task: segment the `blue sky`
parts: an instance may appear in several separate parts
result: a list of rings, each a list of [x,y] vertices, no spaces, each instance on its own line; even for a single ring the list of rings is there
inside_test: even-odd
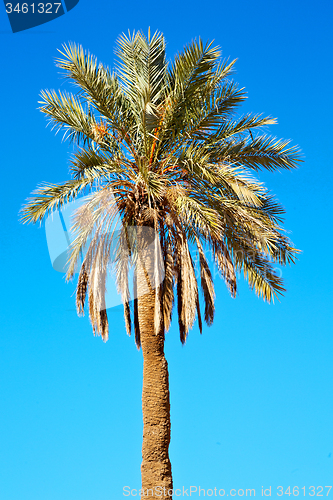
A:
[[[190,2],[90,2],[82,0],[72,11],[48,24],[12,35],[4,7],[0,8],[1,77],[1,219],[2,233],[1,252],[2,270],[0,358],[0,500],[110,500],[123,498],[123,487],[140,488],[142,421],[141,408],[142,356],[125,332],[121,306],[110,310],[111,335],[106,344],[93,336],[88,318],[77,318],[74,306],[74,284],[68,284],[51,266],[43,227],[19,225],[17,212],[30,192],[42,181],[60,182],[68,178],[70,146],[47,128],[44,116],[37,110],[40,90],[67,87],[53,63],[59,47],[70,40],[81,44],[106,64],[113,65],[113,49],[118,35],[128,29],[159,30],[165,34],[169,58],[198,35],[221,46],[225,57],[237,58],[235,80],[249,92],[241,112],[262,112],[278,118],[278,125],[270,127],[270,134],[291,139],[302,148],[305,161],[296,172],[262,173],[260,177],[287,209],[285,225],[294,244],[303,251],[296,265],[282,270],[288,292],[281,302],[271,306],[260,301],[241,281],[237,299],[230,299],[222,281],[216,281],[217,307],[215,323],[200,335],[196,326],[190,334],[186,346],[181,346],[175,321],[166,339],[166,351],[170,372],[172,439],[170,450],[175,487],[229,488],[256,488],[256,496],[261,496],[261,487],[272,487],[272,498],[277,498],[277,486],[332,486],[333,468],[333,389],[332,280],[330,267],[332,196],[331,118],[332,114],[332,3],[324,2],[274,0]]]

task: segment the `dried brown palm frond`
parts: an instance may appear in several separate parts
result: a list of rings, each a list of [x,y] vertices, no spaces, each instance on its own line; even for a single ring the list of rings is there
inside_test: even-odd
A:
[[[170,327],[174,300],[174,260],[173,251],[170,243],[167,243],[165,250],[165,255],[164,259],[165,265],[165,276],[163,282],[162,300],[163,314],[164,330],[168,331]]]
[[[205,256],[200,240],[197,237],[196,242],[198,250],[200,267],[201,287],[204,296],[205,308],[205,321],[209,326],[213,323],[215,310],[215,294],[213,281],[210,269]]]

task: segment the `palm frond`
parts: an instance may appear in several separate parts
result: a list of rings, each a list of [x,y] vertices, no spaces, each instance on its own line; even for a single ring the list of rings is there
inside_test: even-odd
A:
[[[94,117],[88,110],[84,110],[80,100],[72,94],[66,93],[46,90],[41,92],[42,101],[39,101],[41,111],[48,116],[53,129],[59,130],[64,129],[64,138],[68,137],[71,141],[79,144],[80,142],[89,143],[94,139],[93,131],[96,124]]]
[[[231,163],[237,166],[243,166],[257,171],[263,168],[272,171],[280,169],[292,169],[297,167],[302,160],[297,146],[288,147],[291,141],[289,140],[276,139],[265,135],[262,135],[257,137],[250,142],[245,139],[238,142],[230,142],[227,146],[223,147],[220,152],[221,158],[226,155]]]
[[[87,51],[83,50],[81,45],[71,44],[63,46],[63,51],[59,51],[63,58],[56,59],[56,65],[64,70],[64,77],[74,82],[79,88],[80,95],[84,96],[84,100],[92,105],[98,112],[109,120],[115,128],[120,123],[122,118],[129,119],[126,104],[121,91],[117,77],[101,64],[97,65],[97,59]]]
[[[166,248],[165,263],[165,276],[163,282],[163,290],[162,299],[163,315],[164,327],[167,332],[170,327],[171,321],[174,298],[174,266],[172,249],[170,244],[167,244]]]
[[[65,204],[77,198],[86,188],[91,187],[95,179],[100,177],[100,174],[96,174],[93,179],[91,178],[76,179],[68,181],[61,185],[46,183],[38,188],[32,193],[34,196],[28,199],[21,211],[21,221],[24,223],[43,221],[44,217],[53,211],[60,208]]]
[[[201,288],[203,293],[205,306],[205,321],[208,326],[212,325],[214,319],[215,309],[215,294],[213,280],[210,269],[205,256],[203,248],[199,239],[196,237],[196,242],[198,250],[200,267],[201,284]]]

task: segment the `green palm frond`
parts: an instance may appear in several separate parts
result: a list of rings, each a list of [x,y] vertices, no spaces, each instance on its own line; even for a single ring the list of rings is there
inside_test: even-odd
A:
[[[288,147],[291,141],[289,140],[279,140],[265,135],[261,135],[250,141],[245,139],[241,141],[232,141],[226,146],[221,148],[221,157],[227,155],[229,161],[237,165],[241,165],[257,171],[264,168],[270,171],[281,169],[289,169],[296,168],[298,164],[301,160],[297,146]]]
[[[139,106],[139,112],[145,111],[145,106],[149,103],[156,106],[159,104],[164,92],[165,81],[167,73],[167,66],[165,54],[165,44],[163,36],[157,32],[151,37],[146,38],[140,31],[132,36],[128,36],[122,35],[118,41],[118,47],[116,51],[119,60],[118,67],[118,72],[125,90],[125,94],[130,97],[131,102],[133,106]],[[143,114],[143,122],[146,118]]]
[[[76,85],[79,89],[79,96],[84,98],[85,101],[90,103],[100,114],[108,118],[112,123],[122,110],[123,98],[119,85],[117,76],[102,65],[97,65],[97,59],[88,52],[85,52],[81,46],[73,44],[63,45],[63,51],[59,51],[63,58],[56,59],[56,65],[64,70],[64,77],[68,79]]]
[[[24,223],[31,222],[35,223],[43,220],[45,216],[60,208],[65,204],[73,200],[78,196],[87,188],[92,185],[93,181],[91,178],[87,179],[83,178],[84,179],[76,179],[68,181],[61,185],[45,183],[33,192],[34,197],[28,198],[28,201],[21,210],[21,221]],[[101,177],[99,173],[95,178]]]
[[[171,66],[169,73],[169,83],[171,90],[174,95],[182,95],[182,102],[188,102],[191,98],[197,94],[199,89],[206,87],[210,87],[209,83],[216,80],[213,68],[217,68],[221,54],[219,47],[213,47],[212,42],[204,45],[200,38],[184,48],[184,50],[176,56],[174,61]],[[226,76],[228,71],[225,66],[224,71]]]

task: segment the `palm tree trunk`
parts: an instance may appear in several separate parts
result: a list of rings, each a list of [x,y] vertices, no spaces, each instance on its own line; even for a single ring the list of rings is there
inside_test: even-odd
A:
[[[138,298],[138,314],[144,365],[143,366],[143,388],[142,397],[143,419],[144,426],[143,430],[142,463],[141,469],[142,477],[142,486],[145,497],[172,498],[171,490],[173,486],[170,461],[168,451],[170,440],[170,409],[168,367],[164,352],[164,333],[163,329],[156,335],[154,331],[154,318],[155,290],[151,290]]]

